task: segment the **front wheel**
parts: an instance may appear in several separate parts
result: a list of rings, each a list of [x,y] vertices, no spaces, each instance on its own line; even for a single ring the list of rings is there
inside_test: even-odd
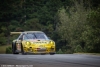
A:
[[[56,53],[50,53],[50,55],[54,55]]]
[[[12,53],[14,54],[18,54],[20,53],[16,52],[16,44],[14,43],[12,43]]]
[[[26,53],[24,51],[22,44],[21,45],[21,51],[22,55],[26,55]]]
[[[46,53],[41,53],[41,55],[46,55]]]

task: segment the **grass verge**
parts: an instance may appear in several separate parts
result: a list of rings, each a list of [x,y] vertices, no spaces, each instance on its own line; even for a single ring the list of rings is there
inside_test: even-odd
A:
[[[2,45],[4,46],[0,46],[0,54],[5,54],[6,52],[6,48],[12,45]]]
[[[81,54],[92,55],[96,55],[100,56],[100,53],[72,53],[75,54]]]

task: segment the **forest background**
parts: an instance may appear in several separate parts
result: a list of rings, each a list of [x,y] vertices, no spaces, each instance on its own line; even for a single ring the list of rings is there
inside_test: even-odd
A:
[[[10,36],[10,32],[15,31],[19,32],[22,31],[35,31],[37,30],[45,32],[47,35],[48,36],[56,42],[56,51],[61,51],[64,53],[73,53],[77,52],[94,53],[100,53],[100,0],[0,0],[0,45],[6,45],[11,44],[12,40],[16,38],[18,36]]]

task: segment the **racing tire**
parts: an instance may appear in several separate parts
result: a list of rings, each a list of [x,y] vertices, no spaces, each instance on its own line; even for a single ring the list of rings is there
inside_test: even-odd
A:
[[[12,53],[14,54],[18,54],[20,53],[16,52],[16,43],[12,43]]]
[[[22,55],[26,55],[26,53],[24,52],[22,44],[21,45],[21,53]]]
[[[54,55],[56,53],[50,53],[50,55]]]
[[[46,53],[41,53],[41,55],[46,55]]]

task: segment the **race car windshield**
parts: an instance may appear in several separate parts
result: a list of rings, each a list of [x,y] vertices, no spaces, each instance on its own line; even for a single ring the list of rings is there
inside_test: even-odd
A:
[[[24,35],[24,40],[29,39],[43,39],[47,40],[49,38],[43,33],[29,33]]]

